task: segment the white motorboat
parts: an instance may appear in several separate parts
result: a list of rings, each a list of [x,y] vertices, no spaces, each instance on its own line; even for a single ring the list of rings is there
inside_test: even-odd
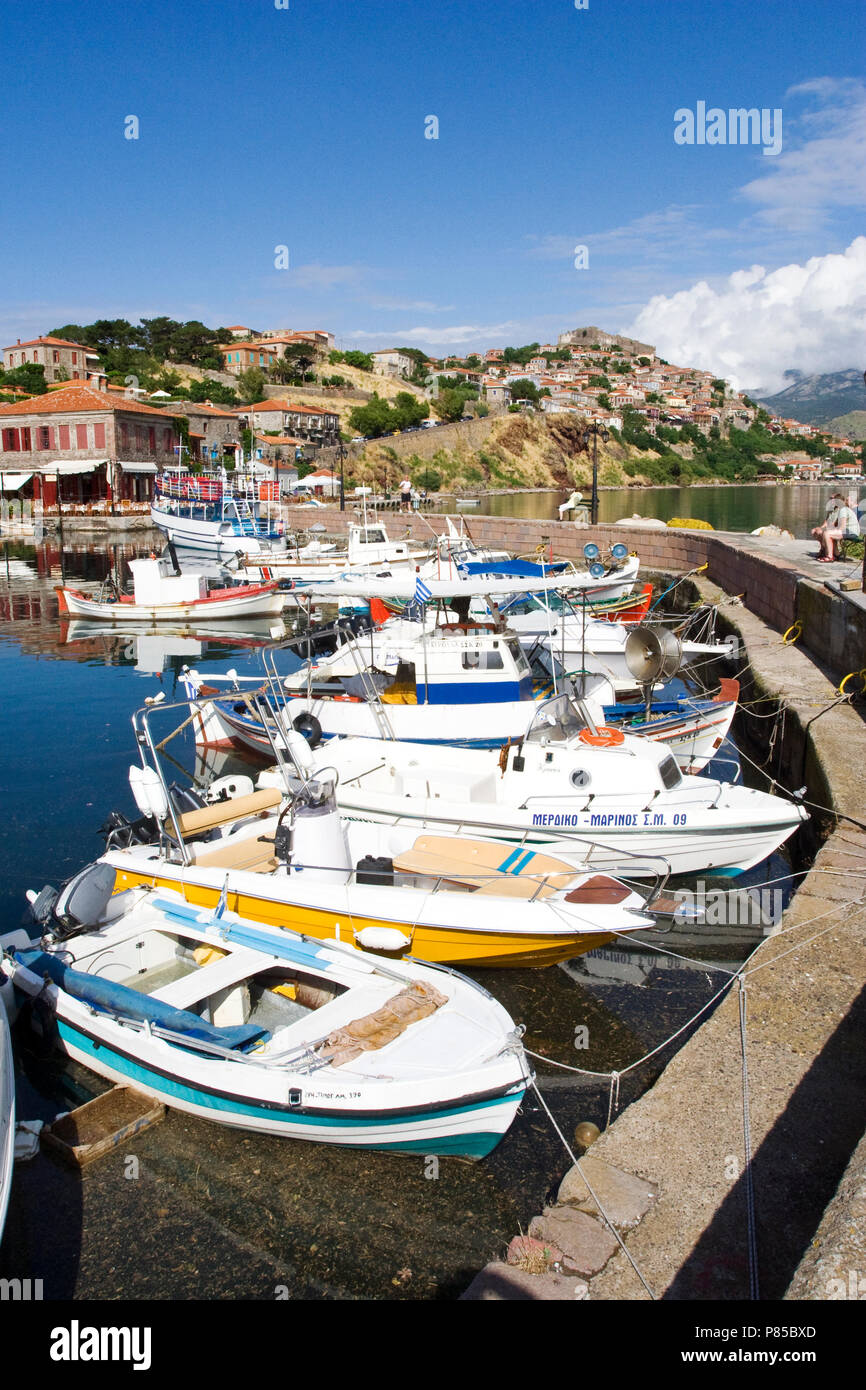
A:
[[[118,811],[108,817],[105,862],[116,877],[116,890],[148,885],[176,889],[194,904],[213,905],[225,889],[229,907],[245,917],[327,939],[336,935],[366,948],[461,964],[542,965],[573,956],[647,926],[646,898],[613,880],[552,857],[528,852],[518,866],[499,840],[419,834],[415,825],[391,827],[360,820],[346,821],[337,810],[332,774],[294,780],[284,766],[283,786],[256,789],[233,776],[213,786],[211,804],[167,785],[152,724],[190,713],[185,705],[152,706],[136,714],[134,724],[143,766],[130,769],[130,784],[142,817],[132,824]],[[275,746],[271,758],[283,760]]]
[[[312,720],[326,738],[342,735],[439,743],[457,742],[466,747],[494,747],[526,730],[528,710],[535,700],[532,672],[516,638],[490,624],[441,623],[430,627],[404,619],[392,619],[381,630],[357,636],[344,634],[336,650],[271,683],[280,704],[289,707],[291,722]],[[198,743],[213,747],[236,745],[268,754],[270,736],[242,693],[229,690],[224,700],[208,702],[196,726]],[[212,695],[211,677],[186,669],[182,673],[187,697],[194,700],[204,691]]]
[[[194,623],[280,616],[285,601],[275,580],[256,584],[242,584],[231,587],[210,587],[204,573],[182,572],[168,560],[151,557],[128,561],[133,578],[134,592],[130,595],[118,592],[116,588],[100,596],[93,596],[68,587],[56,587],[60,613],[74,618],[121,625],[132,622]]]
[[[429,555],[429,547],[416,546],[407,540],[390,540],[385,526],[377,521],[349,524],[347,547],[342,551],[334,544],[311,540],[302,547],[288,543],[285,552],[272,556],[251,554],[239,558],[237,568],[232,565],[232,573],[249,580],[265,575],[286,584],[333,583],[350,570],[357,573],[371,572],[382,567],[415,572],[415,567],[424,563]]]
[[[599,619],[583,613],[572,603],[553,605],[541,593],[526,594],[523,611],[509,611],[506,618],[509,628],[517,634],[524,649],[533,657],[537,655],[551,670],[553,661],[569,676],[588,677],[605,676],[619,693],[634,689],[637,683],[628,655],[627,646],[635,629],[633,625]],[[733,638],[724,643],[692,641],[678,638],[678,666],[686,667],[731,658]]]
[[[393,1151],[482,1157],[500,1142],[532,1077],[514,1023],[492,995],[458,973],[415,961],[389,963],[337,940],[321,941],[242,918],[227,910],[199,910],[175,892],[137,890],[112,896],[114,873],[99,864],[84,871],[63,890],[48,917],[43,896],[38,940],[26,949],[16,942],[0,967],[24,994],[41,996],[54,1013],[58,1045],[65,1053],[113,1082],[128,1084],[178,1110],[237,1128],[322,1143]]]
[[[275,556],[285,548],[285,537],[273,484],[256,482],[237,472],[231,481],[225,471],[197,475],[167,471],[157,475],[151,509],[151,520],[166,536],[168,540],[186,549],[201,550],[218,557],[267,554]]]
[[[295,730],[287,729],[285,744],[300,776],[315,777],[330,767],[337,775],[337,799],[344,815],[413,832],[496,837],[513,851],[502,863],[518,864],[523,856],[538,852],[574,865],[639,877],[658,874],[661,862],[675,875],[709,870],[737,873],[758,864],[779,847],[809,816],[803,805],[753,789],[696,776],[684,778],[667,746],[595,723],[581,703],[561,694],[539,705],[524,737],[508,742],[498,753],[384,741],[334,740],[314,751]],[[277,785],[282,774],[271,772],[260,776],[259,787]]]

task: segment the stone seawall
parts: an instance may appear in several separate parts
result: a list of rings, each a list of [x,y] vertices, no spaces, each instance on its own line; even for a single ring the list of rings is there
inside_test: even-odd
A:
[[[862,1233],[855,1228],[865,1206],[863,1115],[866,1110],[866,1057],[861,1044],[866,1008],[866,846],[859,753],[865,743],[862,717],[849,703],[834,703],[835,689],[804,650],[783,644],[769,626],[744,607],[722,609],[749,662],[744,693],[747,702],[760,700],[761,720],[747,710],[769,752],[767,770],[793,788],[806,782],[808,798],[841,816],[776,928],[754,952],[714,1013],[675,1054],[651,1089],[619,1115],[559,1187],[556,1205],[527,1227],[542,1246],[567,1246],[565,1272],[528,1274],[498,1262],[479,1274],[465,1297],[488,1301],[587,1297],[593,1301],[646,1300],[648,1291],[597,1219],[597,1207],[585,1194],[582,1174],[591,1181],[655,1298],[667,1300],[748,1300],[757,1278],[761,1300],[862,1298],[865,1288]],[[748,1071],[747,1105],[751,1132],[750,1182],[745,1172],[743,1025]],[[756,1262],[749,1267],[749,1187],[754,1191]],[[702,578],[701,598],[718,604],[725,596]],[[774,707],[786,706],[785,718],[770,722]]]

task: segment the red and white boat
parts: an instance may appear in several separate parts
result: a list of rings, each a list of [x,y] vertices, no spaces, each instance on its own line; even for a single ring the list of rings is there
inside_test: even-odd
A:
[[[202,573],[183,573],[169,562],[151,557],[129,561],[135,591],[130,595],[114,592],[94,596],[64,586],[56,589],[61,615],[122,625],[131,621],[165,622],[183,622],[279,616],[285,601],[276,580],[257,584],[245,584],[227,588],[208,588],[208,578]]]

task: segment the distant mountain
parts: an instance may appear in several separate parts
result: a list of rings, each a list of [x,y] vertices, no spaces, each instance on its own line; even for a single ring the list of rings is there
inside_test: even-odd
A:
[[[850,412],[826,422],[828,431],[847,437],[853,440],[866,440],[866,410],[860,410]]]
[[[759,390],[745,393],[774,414],[795,418],[801,422],[819,425],[827,424],[836,417],[855,411],[866,410],[866,388],[861,370],[852,368],[834,373],[805,375],[792,371],[785,373],[792,383],[774,395],[765,395]]]

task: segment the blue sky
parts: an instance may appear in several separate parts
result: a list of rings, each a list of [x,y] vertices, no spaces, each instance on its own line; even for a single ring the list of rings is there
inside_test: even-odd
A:
[[[735,367],[748,373],[798,363],[800,328],[823,309],[814,286],[789,290],[803,314],[791,326],[791,342],[759,345],[766,281],[731,285],[727,277],[757,265],[767,274],[818,259],[844,300],[831,340],[854,352],[863,283],[859,254],[836,264],[863,230],[866,6],[859,0],[591,0],[584,11],[568,0],[290,0],[286,10],[267,0],[158,0],[110,8],[51,0],[4,11],[4,245],[0,335],[6,344],[68,322],[158,314],[257,327],[329,327],[344,344],[371,348],[410,343],[433,351],[548,339],[578,323],[662,331],[681,352],[700,339],[705,320],[727,347],[746,314],[751,356]],[[783,109],[783,149],[774,159],[753,145],[683,147],[674,142],[674,111],[719,106]],[[275,247],[289,247],[289,270],[274,269]],[[574,247],[588,246],[589,268],[574,269]],[[701,314],[701,281],[711,290],[713,314]],[[139,117],[139,139],[123,138],[128,115]],[[425,139],[425,117],[438,117],[439,139]]]

